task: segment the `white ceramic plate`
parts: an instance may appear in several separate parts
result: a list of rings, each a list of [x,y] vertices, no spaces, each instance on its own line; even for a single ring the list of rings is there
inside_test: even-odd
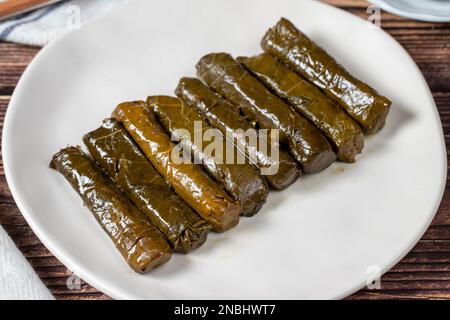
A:
[[[9,185],[20,210],[43,243],[68,267],[92,285],[115,298],[186,298],[199,299],[236,298],[341,298],[363,287],[374,270],[385,272],[404,256],[420,238],[429,225],[437,209],[443,193],[446,175],[446,155],[441,124],[431,93],[419,70],[404,49],[386,33],[347,13],[317,2],[293,0],[273,1],[266,0],[214,1],[210,0],[138,2],[95,21],[44,48],[30,65],[19,82],[7,112],[3,140],[4,164]],[[144,98],[149,94],[171,94],[181,76],[193,75],[195,62],[204,54],[215,51],[228,51],[235,55],[258,54],[260,37],[282,16],[287,17],[328,50],[352,72],[372,85],[394,101],[385,130],[367,139],[365,151],[353,165],[336,163],[322,173],[303,177],[285,192],[272,192],[262,211],[254,218],[242,220],[238,227],[224,234],[212,234],[204,246],[189,255],[175,255],[170,262],[147,275],[139,275],[132,272],[63,177],[47,167],[54,152],[70,144],[81,144],[82,135],[100,125],[101,120],[109,115],[115,105],[121,101]]]
[[[439,22],[450,22],[450,0],[368,0],[383,9],[394,14],[417,20]]]

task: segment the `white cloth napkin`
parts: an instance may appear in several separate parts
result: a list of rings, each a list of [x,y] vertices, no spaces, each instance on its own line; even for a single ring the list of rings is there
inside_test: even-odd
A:
[[[5,230],[0,225],[0,300],[49,300],[54,299],[50,292],[45,286],[27,261],[7,234]]]
[[[78,28],[85,22],[116,7],[123,5],[133,0],[65,0],[29,13],[22,14],[0,23],[0,39],[8,41],[31,45],[43,46],[59,36],[73,29]]]

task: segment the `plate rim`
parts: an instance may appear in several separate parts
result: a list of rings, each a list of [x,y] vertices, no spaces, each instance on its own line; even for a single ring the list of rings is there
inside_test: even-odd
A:
[[[12,122],[16,115],[18,95],[25,80],[32,73],[34,69],[45,56],[58,43],[70,37],[74,31],[66,33],[42,48],[40,50],[26,68],[19,80],[12,95],[6,111],[2,137],[2,156],[5,175],[8,186],[19,210],[34,233],[49,251],[70,270],[75,274],[79,276],[93,287],[114,299],[143,299],[115,288],[100,280],[94,274],[92,276],[76,263],[61,250],[57,249],[52,243],[51,235],[47,235],[37,226],[38,224],[29,212],[26,203],[16,185],[12,173],[14,164],[10,161],[11,153],[11,149],[13,133],[11,132]],[[442,172],[440,184],[440,191],[435,202],[428,219],[422,227],[421,231],[417,233],[415,239],[411,242],[410,246],[395,254],[396,258],[392,258],[391,262],[386,264],[380,271],[382,276],[407,255],[422,237],[429,227],[437,212],[441,203],[445,190],[447,178],[447,157],[445,139],[442,124],[439,113],[430,88],[423,75],[413,58],[410,55],[392,36],[383,29],[379,28],[385,37],[406,54],[414,66],[423,84],[428,90],[427,94],[432,104],[435,121],[440,124],[440,136],[442,152],[441,157],[442,164],[441,168]],[[342,299],[358,291],[366,286],[366,279],[361,279],[357,284],[342,292],[332,294],[330,299]],[[363,19],[344,10],[322,2],[316,1],[312,1],[318,6],[328,7],[328,9],[339,11],[351,19]],[[116,8],[103,15],[94,18],[83,25],[82,28],[88,28],[90,25],[106,19],[113,12],[121,8]],[[136,3],[129,3],[125,6],[132,6]],[[158,300],[162,298],[154,298]]]

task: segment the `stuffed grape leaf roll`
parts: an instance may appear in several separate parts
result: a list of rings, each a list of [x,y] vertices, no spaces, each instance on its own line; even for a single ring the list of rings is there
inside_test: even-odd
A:
[[[205,220],[199,216],[169,187],[161,176],[139,149],[123,127],[116,119],[105,119],[102,126],[84,136],[83,140],[92,156],[108,175],[123,191],[128,197],[150,220],[161,232],[170,243],[175,251],[185,253],[200,246],[206,241],[211,225]]]
[[[268,188],[266,180],[262,177],[254,166],[248,163],[238,163],[237,151],[235,147],[223,137],[219,130],[213,128],[192,108],[185,104],[178,98],[167,96],[152,96],[147,99],[148,106],[155,112],[159,121],[162,125],[171,135],[173,140],[174,138],[186,148],[197,162],[202,164],[205,169],[234,199],[240,201],[242,210],[241,214],[245,216],[251,216],[257,213],[265,202],[268,195]],[[210,144],[209,139],[217,139],[218,148],[207,148]],[[205,140],[208,131],[212,136]],[[178,132],[188,133],[185,135],[177,135]],[[245,160],[245,156],[241,157]]]
[[[145,101],[136,101],[119,104],[113,112],[113,117],[120,121],[136,143],[155,168],[165,179],[185,202],[189,205],[202,217],[212,223],[214,231],[225,231],[238,224],[241,209],[239,202],[235,201],[213,180],[203,170],[200,166],[177,160],[176,144],[172,143],[170,137],[157,120],[153,112],[148,107]]]
[[[293,25],[289,20],[282,18],[274,27],[268,30],[261,43],[263,50],[277,57],[284,63],[321,89],[331,98],[346,110],[362,127],[365,133],[374,133],[383,128],[391,105],[391,101],[363,82],[353,76],[324,50]]]
[[[240,113],[238,108],[227,101],[204,84],[198,78],[182,78],[179,83],[175,91],[176,95],[200,114],[214,127],[220,130],[224,136],[230,135],[234,144],[250,159],[254,159],[255,164],[260,168],[262,173],[269,183],[274,189],[281,190],[286,188],[296,181],[301,171],[293,158],[283,150],[279,150],[278,160],[267,152],[272,148],[269,144],[265,151],[250,144],[242,133],[254,128]]]
[[[51,168],[55,169],[63,175],[82,198],[85,204],[108,235],[132,269],[140,273],[147,272],[159,265],[168,261],[171,257],[171,248],[163,236],[128,199],[101,170],[90,157],[88,157],[79,147],[68,147],[55,154],[50,164]]]
[[[364,143],[363,132],[357,123],[343,110],[326,96],[316,87],[302,78],[296,73],[284,65],[279,62],[273,57],[266,52],[257,56],[251,57],[241,57],[237,58],[238,62],[245,66],[249,71],[277,95],[286,101],[305,117],[309,120],[327,137],[334,147],[339,160],[346,162],[354,162],[357,154],[361,153]]]
[[[197,74],[205,83],[232,103],[240,108],[243,114],[252,121],[256,121],[259,127],[266,129],[278,129],[280,133],[280,142],[286,144],[292,156],[299,162],[306,173],[316,173],[326,168],[335,161],[336,156],[327,140],[313,124],[296,112],[282,100],[271,93],[268,89],[227,53],[212,53],[201,58],[197,65]]]

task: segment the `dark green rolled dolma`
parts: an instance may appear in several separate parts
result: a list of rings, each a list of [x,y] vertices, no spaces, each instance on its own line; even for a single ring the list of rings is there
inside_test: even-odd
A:
[[[157,228],[153,226],[100,169],[93,160],[77,147],[69,147],[54,154],[50,167],[60,172],[68,181],[81,197],[98,222],[111,239],[116,247],[123,256],[131,268],[137,272],[144,273],[167,261],[171,258],[171,248]]]
[[[272,187],[278,190],[284,189],[296,181],[301,172],[294,159],[287,153],[282,150],[279,150],[278,160],[271,156],[266,152],[252,145],[239,133],[254,128],[239,112],[239,109],[221,97],[204,84],[199,79],[193,78],[182,78],[177,87],[175,93],[181,99],[188,105],[193,108],[206,119],[208,120],[209,124],[221,131],[224,136],[231,135],[236,146],[247,155],[250,159],[256,159],[255,163],[262,171],[262,173]],[[271,149],[270,144],[267,149]]]
[[[296,73],[278,61],[266,52],[257,56],[251,57],[241,57],[237,58],[238,62],[245,66],[248,70],[277,95],[286,101],[310,121],[327,137],[334,147],[339,160],[346,162],[354,162],[357,154],[361,153],[364,143],[364,138],[362,130],[356,122],[343,110],[326,96],[316,87],[302,78]]]
[[[292,156],[299,162],[306,173],[316,173],[326,168],[337,158],[327,140],[314,125],[295,111],[283,101],[272,93],[243,67],[227,53],[212,53],[201,58],[197,65],[197,74],[205,83],[232,103],[240,108],[244,115],[252,121],[256,121],[259,127],[266,129],[279,129],[280,135],[280,142],[286,144]]]
[[[172,136],[172,138],[181,143],[183,147],[187,149],[198,163],[201,163],[207,172],[235,199],[241,203],[241,214],[245,216],[252,216],[258,212],[267,199],[268,193],[268,186],[266,180],[262,177],[254,166],[248,163],[237,163],[236,155],[237,151],[233,144],[224,139],[219,130],[213,128],[193,109],[177,98],[168,96],[152,96],[147,99],[148,106],[154,111],[157,116],[159,121]],[[207,149],[209,142],[203,139],[203,133],[208,130],[214,130],[214,136],[222,138],[223,143],[220,143],[220,150],[214,150],[215,154],[208,154]],[[228,163],[230,159],[226,159],[227,152],[226,148],[230,148],[233,153],[232,163]],[[185,130],[189,136],[177,135],[180,129]],[[199,139],[194,139],[196,134],[201,135]],[[196,131],[196,127],[201,126]]]
[[[217,182],[212,179],[201,167],[191,162],[178,161],[179,150],[165,130],[157,120],[155,114],[144,101],[120,103],[113,112],[113,118],[119,120],[147,158],[181,198],[203,218],[212,224],[214,231],[222,232],[232,228],[238,224],[241,210],[241,206],[239,202],[232,199]]]
[[[391,101],[363,82],[352,76],[344,67],[339,64],[324,50],[316,44],[286,19],[282,18],[274,27],[268,30],[261,43],[263,50],[277,57],[284,63],[321,89],[331,98],[346,110],[362,127],[365,133],[374,133],[383,128],[391,105]]]
[[[175,251],[185,253],[200,246],[206,241],[211,225],[199,216],[170,188],[133,141],[121,124],[116,119],[106,119],[101,127],[85,135],[83,140],[91,155],[109,176],[122,190],[141,212],[145,214],[167,239]]]

